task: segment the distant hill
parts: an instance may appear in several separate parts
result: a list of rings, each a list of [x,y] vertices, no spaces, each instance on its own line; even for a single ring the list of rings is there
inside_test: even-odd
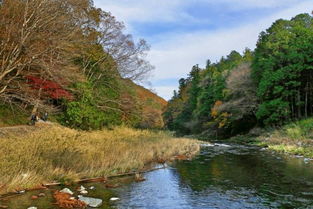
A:
[[[136,84],[129,80],[125,80],[127,86],[132,88],[134,92],[133,93],[136,98],[135,100],[137,101],[142,113],[141,117],[141,121],[139,123],[139,127],[144,128],[162,128],[164,127],[164,123],[162,115],[167,105],[167,101],[165,100],[161,97],[147,89],[137,84]]]

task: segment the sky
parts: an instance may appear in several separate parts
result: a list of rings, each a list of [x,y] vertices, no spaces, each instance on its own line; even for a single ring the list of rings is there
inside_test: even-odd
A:
[[[276,20],[281,18],[285,19],[289,19],[300,13],[311,13],[313,9],[313,0],[94,0],[95,6],[110,12],[120,21],[124,22],[127,28],[125,32],[133,35],[135,40],[142,38],[148,41],[151,47],[147,59],[155,68],[149,80],[153,86],[145,86],[152,89],[160,96],[167,100],[171,98],[174,90],[178,88],[178,80],[187,76],[193,65],[198,64],[203,67],[208,59],[214,62],[218,61],[221,57],[229,54],[232,50],[236,50],[241,53],[247,48],[254,49],[260,32],[266,30]]]

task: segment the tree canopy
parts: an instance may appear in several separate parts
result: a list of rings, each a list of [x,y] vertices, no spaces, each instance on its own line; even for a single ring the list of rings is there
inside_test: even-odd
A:
[[[300,14],[290,20],[281,19],[274,22],[272,26],[260,34],[256,49],[252,51],[247,49],[241,54],[233,50],[228,56],[221,58],[217,63],[212,63],[208,59],[206,68],[200,69],[194,77],[194,67],[187,79],[181,79],[179,83],[179,90],[170,101],[164,116],[167,127],[181,134],[197,134],[202,133],[212,137],[225,137],[248,131],[256,125],[266,126],[281,125],[289,121],[311,116],[313,112],[312,78],[313,62],[313,17],[308,14]]]

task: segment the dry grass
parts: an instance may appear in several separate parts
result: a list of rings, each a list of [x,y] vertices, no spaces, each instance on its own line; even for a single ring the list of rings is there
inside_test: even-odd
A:
[[[127,172],[136,169],[141,169],[145,165],[158,159],[168,159],[174,155],[189,154],[195,154],[199,149],[198,142],[194,140],[173,138],[162,132],[155,132],[143,130],[134,130],[129,128],[123,127],[116,128],[112,130],[106,130],[90,132],[77,131],[56,125],[46,125],[24,135],[18,134],[12,134],[5,136],[0,136],[0,194],[14,190],[32,188],[41,183],[56,182],[69,182],[86,177],[95,177],[112,175]]]

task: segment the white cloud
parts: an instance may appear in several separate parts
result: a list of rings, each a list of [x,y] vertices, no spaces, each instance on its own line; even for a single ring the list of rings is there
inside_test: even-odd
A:
[[[192,18],[184,12],[182,12],[182,8],[186,5],[186,1],[176,0],[118,0],[120,1],[112,0],[95,0],[96,7],[101,7],[104,11],[109,11],[120,20],[124,21],[129,23],[134,21],[139,22],[149,22],[153,21],[164,22],[176,22],[181,19]]]
[[[236,50],[242,52],[246,47],[254,49],[259,33],[267,28],[276,20],[280,18],[290,18],[300,13],[306,12],[310,12],[310,9],[313,8],[313,2],[305,2],[289,9],[284,10],[272,16],[264,18],[254,23],[234,28],[224,29],[212,32],[204,31],[186,34],[171,34],[164,37],[162,41],[152,46],[152,49],[148,57],[152,64],[156,66],[155,75],[153,80],[163,79],[177,77],[175,78],[186,77],[192,66],[196,64],[204,65],[207,59],[209,59],[214,62],[226,55],[232,50]],[[154,87],[158,90],[160,89],[164,92],[163,88]],[[165,88],[169,91],[168,87]],[[170,97],[164,97],[168,99]]]
[[[173,95],[173,91],[176,90],[177,90],[177,86],[156,86],[158,87],[154,87],[154,89],[159,96],[165,98],[163,99],[169,100]]]
[[[101,8],[106,11],[110,11],[113,15],[118,17],[119,20],[124,21],[127,25],[131,22],[183,22],[187,21],[194,22],[200,21],[189,15],[186,9],[193,5],[198,5],[203,4],[215,6],[220,6],[224,7],[227,6],[227,10],[238,10],[256,8],[268,8],[287,7],[296,3],[300,4],[304,2],[308,2],[311,0],[95,0],[95,5]]]
[[[237,9],[256,8],[276,8],[287,7],[296,3],[310,2],[308,1],[310,0],[218,0],[219,3],[222,3],[230,5],[233,9]],[[216,0],[198,0],[200,1],[210,3],[216,3]]]
[[[193,65],[197,64],[204,65],[207,59],[214,61],[218,60],[221,56],[226,55],[232,50],[242,51],[247,47],[254,49],[259,33],[269,27],[273,22],[279,18],[290,18],[300,13],[309,12],[313,9],[313,0],[212,0],[118,0],[96,0],[95,5],[105,10],[110,12],[131,27],[133,22],[162,22],[165,24],[168,22],[200,21],[192,19],[185,10],[188,5],[200,3],[206,3],[214,5],[227,5],[234,10],[238,10],[248,8],[273,8],[277,10],[277,13],[268,17],[260,17],[259,20],[252,24],[238,23],[238,27],[225,28],[213,31],[197,31],[189,33],[178,34],[174,32],[163,34],[153,37],[153,44],[148,57],[150,61],[156,68],[152,82],[162,79],[186,77]],[[158,94],[168,100],[172,95],[173,90],[177,88],[177,83],[170,86],[154,86]]]

